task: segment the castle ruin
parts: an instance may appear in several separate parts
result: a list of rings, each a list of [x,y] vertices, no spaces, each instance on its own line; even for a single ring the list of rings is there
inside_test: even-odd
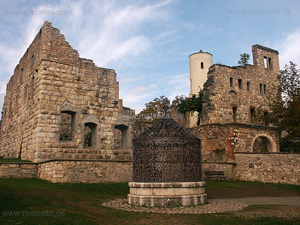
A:
[[[0,155],[12,158],[19,158],[36,162],[52,159],[66,158],[71,159],[116,159],[122,155],[121,159],[130,159],[131,137],[131,128],[130,121],[120,121],[119,116],[124,111],[128,114],[134,114],[133,110],[123,108],[122,101],[119,97],[119,84],[116,79],[115,70],[97,67],[92,60],[80,58],[78,52],[72,48],[58,29],[52,27],[51,22],[45,22],[37,35],[15,68],[14,73],[7,85],[7,90],[2,111]]]

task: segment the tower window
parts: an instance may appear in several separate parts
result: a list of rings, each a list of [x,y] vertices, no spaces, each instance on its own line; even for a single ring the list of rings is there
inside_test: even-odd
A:
[[[266,85],[264,83],[263,88],[264,94],[266,94]]]
[[[268,68],[268,63],[266,55],[264,58],[264,67],[267,68]]]
[[[21,68],[20,75],[20,82],[22,82],[23,72],[23,68]]]
[[[268,64],[269,62],[268,67],[270,69],[272,69],[271,58],[268,58]]]
[[[231,108],[233,109],[233,121],[236,122],[237,118],[237,108],[235,107]]]
[[[31,67],[33,67],[34,55],[34,53],[31,58]]]
[[[263,94],[263,86],[264,85],[260,84],[260,93]]]
[[[247,82],[247,91],[250,91],[250,82]]]
[[[230,87],[233,87],[233,78],[231,76],[230,81]]]
[[[201,69],[204,69],[204,64],[205,63],[201,62]]]
[[[238,79],[238,83],[239,89],[242,89],[242,79]]]

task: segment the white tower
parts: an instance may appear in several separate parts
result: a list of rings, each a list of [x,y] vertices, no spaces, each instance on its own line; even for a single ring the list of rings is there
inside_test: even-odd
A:
[[[190,97],[194,94],[198,95],[201,88],[203,90],[203,86],[207,79],[207,74],[209,70],[210,66],[212,66],[212,54],[200,50],[199,53],[195,53],[190,55],[189,57],[190,67],[190,84],[191,88],[190,90],[189,97]],[[195,112],[190,114],[190,127],[193,127],[197,125],[197,116],[198,114],[199,113]]]

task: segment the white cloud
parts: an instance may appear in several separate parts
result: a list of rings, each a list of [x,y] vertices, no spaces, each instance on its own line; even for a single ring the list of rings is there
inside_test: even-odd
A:
[[[172,76],[173,79],[171,79],[167,82],[171,87],[172,88],[170,92],[171,94],[167,97],[172,101],[175,97],[175,96],[184,94],[184,95],[188,96],[190,88],[190,84],[189,73],[184,73],[186,74],[181,74]]]
[[[289,34],[285,40],[278,46],[280,46],[279,50],[280,56],[279,54],[280,63],[280,67],[282,70],[287,63],[289,66],[289,61],[292,61],[297,64],[297,68],[299,68],[300,66],[300,53],[299,55],[300,49],[300,27],[293,32],[294,33]]]

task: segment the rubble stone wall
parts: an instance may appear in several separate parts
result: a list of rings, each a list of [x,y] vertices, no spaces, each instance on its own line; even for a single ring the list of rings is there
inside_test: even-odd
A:
[[[119,98],[119,84],[116,79],[116,74],[114,70],[97,67],[92,60],[80,58],[78,52],[72,48],[58,29],[52,27],[51,23],[45,22],[40,31],[19,62],[8,84],[2,112],[0,155],[6,157],[15,158],[20,157],[25,160],[37,162],[56,158],[77,159],[105,159],[118,158],[114,153],[114,126],[123,107]],[[72,115],[71,139],[66,141],[60,139],[60,129],[63,112]],[[83,130],[86,125],[93,128],[91,145],[87,147]]]
[[[290,184],[300,185],[300,154],[280,153],[267,153],[263,154],[249,153],[235,153],[236,164],[237,163],[235,170],[235,179],[239,180],[250,181],[277,183],[281,183]]]

